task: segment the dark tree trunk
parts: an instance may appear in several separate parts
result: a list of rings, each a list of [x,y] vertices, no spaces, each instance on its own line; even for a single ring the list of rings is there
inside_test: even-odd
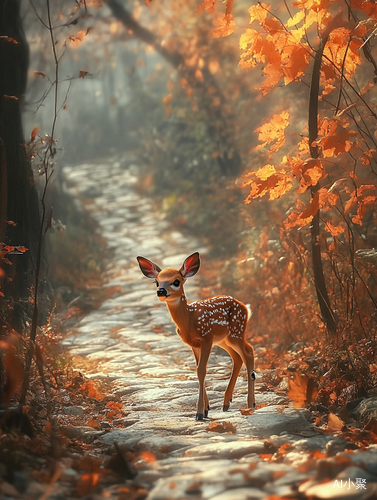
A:
[[[2,238],[1,242],[12,245],[22,245],[30,250],[23,255],[7,255],[12,264],[3,266],[9,278],[4,284],[6,295],[10,295],[17,302],[19,298],[28,295],[30,286],[33,280],[33,262],[35,262],[39,223],[39,203],[31,166],[27,154],[23,132],[21,111],[26,89],[29,54],[28,47],[23,30],[19,12],[20,6],[20,0],[0,0],[0,153],[0,195],[3,199],[0,203],[0,229]],[[5,220],[12,221],[17,225],[6,224]]]
[[[318,301],[322,317],[331,336],[336,336],[337,323],[333,312],[331,306],[327,291],[322,262],[320,243],[320,209],[313,218],[311,225],[311,240],[313,271],[314,281],[316,289]],[[324,37],[322,40],[314,61],[310,91],[308,127],[309,133],[309,145],[312,158],[319,158],[319,153],[318,146],[312,143],[318,138],[318,99],[319,91],[320,71],[323,53],[328,37]],[[319,181],[316,185],[311,187],[311,196],[313,198],[320,188]]]

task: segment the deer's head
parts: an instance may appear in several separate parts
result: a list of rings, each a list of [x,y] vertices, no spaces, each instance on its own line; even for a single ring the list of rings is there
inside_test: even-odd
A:
[[[148,259],[147,259],[138,255],[137,260],[142,273],[148,278],[153,279],[157,286],[157,295],[161,301],[175,301],[183,295],[183,286],[187,278],[194,276],[198,272],[200,265],[199,253],[196,252],[185,259],[181,268],[178,270],[170,268],[162,270],[160,267]]]

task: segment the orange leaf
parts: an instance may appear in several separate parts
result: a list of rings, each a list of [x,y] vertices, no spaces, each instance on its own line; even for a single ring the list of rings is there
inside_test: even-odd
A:
[[[290,190],[293,186],[291,182],[291,176],[284,170],[276,171],[274,166],[270,165],[266,165],[256,172],[252,172],[243,177],[249,177],[241,185],[241,187],[250,186],[250,192],[248,196],[245,200],[245,204],[249,204],[252,199],[260,198],[269,193],[269,199],[271,200],[279,198],[286,192]]]
[[[266,407],[267,405],[266,403],[262,403],[260,404],[255,406],[255,409],[260,409]]]
[[[76,35],[72,35],[68,37],[68,38],[73,46],[77,46],[82,43],[82,42],[84,39],[88,34],[90,30],[91,29],[86,29],[88,30],[80,30]]]
[[[150,452],[146,451],[140,453],[140,456],[145,462],[150,463],[154,463],[156,460],[156,458],[154,454]]]
[[[296,408],[301,408],[306,406],[315,400],[317,396],[318,392],[314,379],[310,378],[306,375],[303,375],[295,371],[293,378],[288,380],[288,387],[287,396],[293,401]]]
[[[258,134],[258,140],[263,143],[253,148],[256,150],[260,149],[272,142],[276,143],[271,147],[270,152],[275,152],[279,150],[285,143],[285,129],[289,124],[289,120],[290,116],[288,111],[283,111],[282,113],[273,115],[270,121],[265,123],[254,131]]]
[[[342,71],[348,79],[352,77],[361,61],[359,53],[359,49],[361,45],[361,41],[351,37],[351,31],[343,27],[340,27],[332,31],[326,44],[324,51],[324,56],[338,68],[342,68]]]
[[[287,85],[292,82],[297,80],[304,74],[304,70],[308,67],[310,61],[310,57],[307,50],[304,47],[291,44],[284,48],[284,50],[282,53],[282,68],[285,76],[284,79],[284,84]]]
[[[347,130],[349,124],[344,120],[333,119],[331,120],[324,120],[321,126],[321,135],[325,136],[321,139],[314,142],[321,147],[323,152],[323,157],[339,156],[339,154],[349,151],[352,145],[350,139],[356,135],[356,132]]]
[[[235,433],[236,431],[236,427],[232,424],[228,422],[213,422],[208,426],[207,430],[209,431],[223,433],[228,432]]]
[[[299,186],[298,192],[301,193],[305,192],[309,186],[315,186],[318,182],[318,181],[324,177],[324,171],[322,163],[320,159],[312,159],[312,158],[300,163],[296,163],[293,168],[294,168],[295,174],[301,173],[300,188]]]
[[[121,410],[124,406],[124,404],[120,402],[121,403],[109,402],[106,404],[106,408],[112,409],[115,410]]]
[[[265,43],[261,35],[255,30],[251,29],[247,29],[246,32],[241,35],[240,42],[239,44],[241,49],[245,51],[241,56],[239,64],[242,68],[247,69],[254,67],[259,63],[265,61],[265,55],[262,54],[263,48]]]
[[[325,453],[323,453],[318,450],[314,450],[311,454],[310,452],[310,457],[313,458],[319,459],[324,458],[328,458],[328,455]]]
[[[5,41],[12,43],[19,46],[20,42],[13,38],[9,36],[6,36],[2,35],[1,38],[4,42]]]
[[[86,425],[95,429],[99,429],[100,427],[100,425],[97,419],[93,418],[90,418],[87,423]]]
[[[213,22],[217,27],[211,30],[210,34],[212,38],[226,37],[234,33],[236,26],[232,14],[225,14]]]
[[[101,401],[104,399],[104,395],[99,391],[98,390],[95,385],[92,381],[90,381],[85,383],[81,386],[81,390],[86,392],[89,397],[95,399],[99,401]]]
[[[39,127],[36,127],[32,130],[31,135],[31,141],[35,141],[34,140],[38,133],[40,129]]]
[[[254,408],[241,408],[240,411],[242,415],[251,415],[255,412]]]
[[[258,2],[258,5],[254,5],[249,8],[250,19],[249,22],[251,24],[256,20],[260,22],[262,24],[265,20],[267,17],[269,10],[269,6],[265,4],[261,3],[259,4]]]
[[[319,192],[317,191],[312,198],[308,206],[302,213],[300,216],[302,219],[306,219],[310,217],[314,217],[317,213],[319,209]]]
[[[277,64],[269,64],[264,68],[263,73],[266,77],[265,81],[263,83],[260,88],[263,96],[267,95],[267,94],[271,88],[278,84],[283,75],[283,73],[280,62]]]
[[[328,429],[334,431],[341,431],[345,424],[344,423],[339,417],[332,413],[330,413],[328,417]]]
[[[275,19],[273,18],[266,18],[263,24],[263,28],[265,29],[267,33],[274,34],[283,31],[284,28],[283,28],[281,23]]]
[[[344,233],[344,228],[341,226],[333,226],[330,222],[326,222],[325,227],[326,230],[331,233],[334,237],[338,237],[340,234]]]
[[[216,0],[203,0],[201,4],[196,8],[195,13],[198,14],[202,13],[204,11],[208,11],[206,12],[213,13],[215,10],[215,6]]]
[[[293,448],[291,443],[283,443],[285,444],[281,445],[278,451],[279,455],[284,455]]]

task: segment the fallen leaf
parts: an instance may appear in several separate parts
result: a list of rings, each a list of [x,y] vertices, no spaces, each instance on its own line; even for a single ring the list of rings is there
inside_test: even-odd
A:
[[[146,451],[140,453],[140,456],[145,462],[150,463],[154,463],[156,460],[156,458],[154,454],[150,452]]]
[[[123,408],[124,404],[122,403],[109,402],[106,404],[106,408],[107,408],[120,411]]]
[[[101,401],[104,399],[104,395],[96,388],[95,384],[91,381],[90,381],[83,384],[82,383],[81,390],[85,392],[86,392],[89,397],[95,399],[99,401]]]
[[[332,413],[330,413],[328,417],[328,429],[332,431],[341,431],[344,426],[345,425],[343,421],[336,415]]]
[[[268,405],[265,403],[261,403],[260,405],[256,405],[255,408],[256,409],[260,409],[265,407]]]
[[[97,419],[93,418],[90,418],[87,423],[86,425],[95,429],[99,429],[100,427],[100,425]]]
[[[288,387],[287,396],[293,401],[296,408],[301,408],[305,407],[316,399],[318,392],[314,379],[310,378],[306,375],[303,375],[295,371],[293,378],[288,380]]]
[[[241,408],[240,411],[242,415],[251,415],[255,412],[254,408]]]
[[[236,428],[234,425],[229,422],[213,422],[208,426],[207,430],[213,432],[217,432],[222,433],[229,432],[234,433],[236,432]]]

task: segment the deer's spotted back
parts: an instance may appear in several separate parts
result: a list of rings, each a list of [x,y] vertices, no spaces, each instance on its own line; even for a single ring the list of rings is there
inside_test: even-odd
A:
[[[214,327],[224,327],[227,333],[231,337],[242,337],[245,330],[248,317],[248,313],[245,305],[239,302],[232,297],[228,296],[218,296],[207,299],[188,303],[188,311],[194,313],[197,319],[197,329],[199,334],[204,337],[211,333]]]

